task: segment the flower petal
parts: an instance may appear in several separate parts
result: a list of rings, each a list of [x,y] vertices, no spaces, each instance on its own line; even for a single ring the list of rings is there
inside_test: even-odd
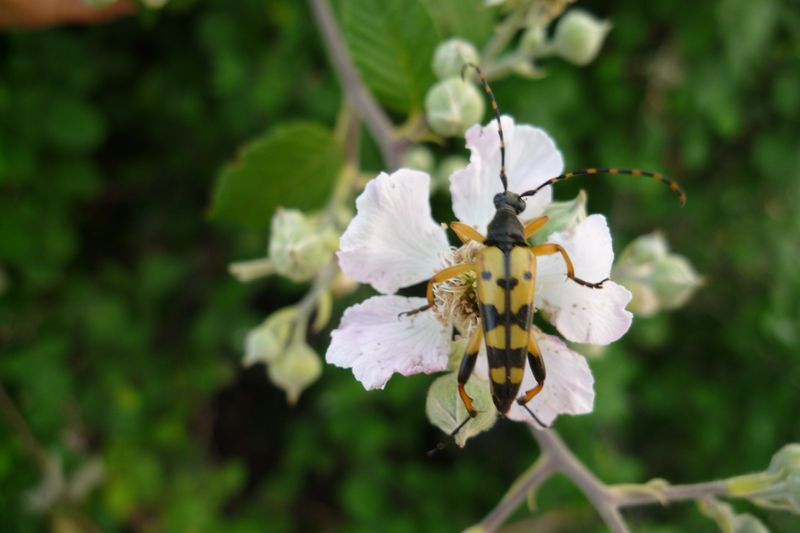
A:
[[[499,177],[501,156],[497,122],[493,120],[486,127],[475,125],[466,132],[467,147],[471,150],[470,162],[468,166],[453,173],[450,178],[454,212],[460,220],[484,232],[495,211],[493,197],[503,189]],[[563,159],[553,140],[541,129],[526,125],[516,125],[511,117],[501,116],[506,147],[506,162],[509,190],[518,193],[530,190],[563,172]],[[542,214],[544,207],[552,200],[552,187],[546,187],[535,196],[527,199],[527,207],[520,217],[524,222]]]
[[[326,362],[345,368],[352,368],[355,377],[368,389],[383,388],[393,373],[408,375],[441,371],[447,368],[450,345],[450,330],[445,327],[429,312],[422,312],[409,316],[399,317],[400,313],[418,308],[426,304],[425,298],[409,298],[397,296],[375,296],[346,310],[339,326],[331,335],[332,339],[326,354]]]
[[[537,258],[536,308],[541,309],[564,337],[573,342],[596,344],[608,344],[618,339],[628,331],[632,321],[632,314],[625,309],[631,298],[631,293],[620,285],[608,280],[601,289],[593,289],[581,286],[566,278],[566,266],[560,254]],[[614,256],[611,244],[611,237],[605,218],[601,215],[591,215],[570,231],[555,233],[549,237],[548,242],[561,244],[573,262],[576,276],[590,282],[597,282],[609,277]]]
[[[339,264],[344,273],[357,281],[369,283],[380,292],[391,293],[402,287],[414,284],[429,278],[443,265],[441,254],[449,253],[449,244],[444,229],[432,219],[428,197],[430,177],[423,172],[401,169],[390,175],[383,173],[368,183],[364,191],[356,201],[357,213],[340,239]]]
[[[571,350],[559,338],[543,333],[534,327],[534,332],[545,363],[547,377],[543,390],[529,402],[528,407],[546,425],[550,426],[559,414],[577,415],[592,412],[595,394],[593,386],[594,379],[585,357]],[[509,419],[526,422],[536,427],[540,427],[525,409],[515,402],[507,414]],[[535,387],[536,382],[530,369],[526,367],[526,372],[521,387],[521,394]]]

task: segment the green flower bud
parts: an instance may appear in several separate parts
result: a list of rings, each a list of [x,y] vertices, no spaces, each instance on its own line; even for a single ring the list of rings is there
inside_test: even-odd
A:
[[[331,225],[323,225],[319,217],[306,215],[299,210],[279,208],[272,219],[269,258],[275,271],[280,274],[294,281],[300,282],[308,280],[315,276],[319,270],[330,261],[338,245],[338,239]]]
[[[457,38],[452,38],[439,44],[434,54],[432,64],[432,69],[437,78],[443,80],[452,77],[460,76],[461,71],[464,65],[468,63],[477,64],[479,61],[479,53],[473,44],[465,40]]]
[[[435,159],[432,152],[427,148],[418,144],[408,149],[405,153],[401,162],[401,167],[423,171],[427,173],[431,173],[435,163]]]
[[[247,366],[262,362],[266,364],[276,359],[285,352],[294,324],[297,313],[296,307],[287,307],[279,310],[270,315],[262,324],[248,333],[245,343],[245,355],[242,363]]]
[[[737,514],[731,505],[709,496],[698,501],[698,506],[701,512],[716,522],[721,531],[732,533],[769,533],[769,531],[763,523],[753,515],[746,513]]]
[[[426,414],[429,421],[446,433],[450,433],[462,422],[469,417],[457,391],[457,375],[454,371],[436,379],[429,389],[426,401]],[[455,436],[455,440],[458,445],[463,447],[469,438],[492,427],[497,419],[497,411],[493,404],[488,383],[474,377],[467,382],[466,391],[473,398],[474,406],[478,413],[476,417],[466,424]]]
[[[550,218],[546,225],[538,232],[533,237],[533,241],[537,244],[547,242],[548,237],[555,232],[567,231],[572,229],[585,219],[587,218],[587,193],[582,189],[577,196],[572,200],[560,202],[556,201],[550,203],[546,208],[544,214]]]
[[[662,234],[656,232],[636,239],[625,248],[613,268],[612,278],[625,286],[634,294],[629,309],[640,316],[650,316],[661,310],[669,310],[678,308],[685,304],[703,282],[688,260],[679,255],[669,253],[668,245]]]
[[[452,155],[444,158],[441,161],[433,174],[433,189],[438,190],[447,191],[449,188],[449,177],[456,171],[465,168],[469,162],[465,157],[457,155]]]
[[[519,48],[526,54],[533,57],[539,56],[539,55],[548,51],[550,46],[547,40],[545,28],[540,25],[536,25],[525,30],[520,40]]]
[[[471,126],[479,122],[484,114],[484,101],[483,97],[476,87],[469,83],[462,81],[458,76],[436,83],[429,91],[425,100],[425,106],[428,123],[433,131],[444,136],[460,136]]]
[[[800,514],[800,444],[793,443],[785,446],[774,455],[767,470],[763,472],[735,477],[726,481],[726,487],[730,496],[744,497],[756,504],[766,508],[787,510],[795,513]]]
[[[286,392],[288,402],[293,405],[297,402],[302,392],[309,386],[318,379],[322,371],[322,363],[318,354],[302,340],[291,345],[285,355],[271,362],[268,368],[268,374],[272,382]]]
[[[553,41],[554,50],[560,56],[571,63],[581,66],[589,64],[598,54],[605,38],[611,27],[610,23],[599,19],[587,12],[579,9],[571,9],[559,20]]]

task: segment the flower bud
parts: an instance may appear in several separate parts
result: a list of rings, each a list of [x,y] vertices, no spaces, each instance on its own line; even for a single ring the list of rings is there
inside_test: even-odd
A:
[[[484,114],[484,102],[483,97],[476,87],[470,83],[464,82],[458,76],[436,83],[429,91],[425,100],[425,106],[428,123],[433,131],[444,136],[456,136],[463,135],[467,128],[479,122]]]
[[[329,225],[324,226],[318,217],[306,215],[299,210],[279,208],[272,219],[269,258],[276,272],[294,281],[301,282],[311,279],[319,270],[330,261],[338,245],[338,241],[333,228]]]
[[[577,196],[572,200],[560,202],[556,201],[551,202],[546,208],[544,214],[548,216],[549,220],[545,226],[532,237],[536,245],[546,242],[550,235],[556,232],[568,231],[574,228],[587,217],[587,193],[582,189]]]
[[[279,310],[270,315],[262,324],[249,332],[245,342],[245,353],[243,364],[248,366],[262,362],[266,364],[276,359],[285,352],[297,313],[296,307],[287,307]]]
[[[457,376],[456,372],[450,372],[436,379],[430,387],[426,400],[426,414],[429,421],[446,433],[450,433],[462,422],[469,417],[457,390]],[[455,435],[455,440],[458,445],[463,447],[469,438],[492,427],[497,419],[497,411],[493,404],[489,387],[487,383],[474,377],[467,382],[466,391],[474,401],[473,405],[478,414]]]
[[[540,25],[532,26],[525,30],[520,40],[519,48],[526,54],[530,56],[535,57],[548,50],[549,46],[547,40],[545,28]]]
[[[293,405],[297,402],[302,392],[309,386],[318,379],[322,371],[322,363],[319,355],[304,342],[300,340],[289,347],[286,354],[271,362],[268,368],[268,374],[272,382],[286,392],[288,402]]]
[[[474,45],[465,40],[457,38],[452,38],[439,44],[434,54],[432,64],[432,69],[437,78],[443,80],[452,77],[460,76],[463,66],[468,63],[477,64],[479,61],[479,55],[477,50]]]
[[[661,310],[669,310],[678,308],[685,304],[703,282],[687,259],[679,255],[669,253],[668,245],[662,234],[656,232],[636,239],[625,248],[613,268],[612,277],[631,291],[634,295],[628,309],[641,316],[650,316]]]
[[[465,168],[469,162],[465,157],[458,155],[453,155],[443,158],[433,174],[433,189],[447,191],[449,188],[449,178],[455,171]]]
[[[792,443],[785,446],[774,455],[767,470],[763,472],[735,477],[727,480],[726,485],[728,492],[731,496],[743,497],[762,507],[784,509],[800,514],[800,444]]]
[[[707,496],[698,501],[698,506],[701,512],[716,522],[719,527],[720,531],[735,533],[769,533],[769,529],[757,518],[753,515],[746,513],[737,514],[731,505],[710,496]]]
[[[571,9],[560,19],[556,28],[553,43],[555,52],[567,61],[580,66],[588,65],[598,54],[604,40],[611,27],[610,23],[599,19],[587,12],[580,9]]]
[[[401,167],[422,171],[428,173],[430,173],[433,169],[435,162],[434,156],[430,150],[424,146],[416,145],[408,149],[403,156],[401,163]]]

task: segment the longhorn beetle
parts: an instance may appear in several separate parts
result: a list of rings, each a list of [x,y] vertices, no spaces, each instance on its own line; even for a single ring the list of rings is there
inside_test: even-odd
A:
[[[560,254],[566,266],[568,278],[579,285],[599,290],[608,279],[592,282],[576,277],[571,259],[562,246],[552,243],[530,246],[527,240],[547,223],[548,217],[544,215],[522,224],[518,217],[526,207],[525,197],[531,197],[545,187],[578,175],[619,174],[650,177],[665,184],[678,195],[681,205],[685,204],[685,194],[677,183],[660,174],[636,169],[588,168],[568,172],[549,179],[536,188],[519,194],[508,190],[505,162],[505,144],[498,106],[488,82],[476,65],[469,63],[462,68],[462,80],[467,67],[475,70],[490,101],[498,127],[501,161],[499,177],[504,190],[494,197],[495,213],[487,228],[486,237],[465,223],[453,222],[451,227],[463,244],[473,241],[483,244],[474,262],[458,264],[441,270],[428,281],[426,294],[428,305],[410,313],[427,309],[434,305],[433,285],[468,272],[477,272],[477,300],[480,322],[470,336],[457,374],[458,392],[469,416],[450,435],[454,436],[477,412],[465,388],[475,366],[481,343],[485,340],[491,383],[492,399],[498,411],[505,416],[515,399],[540,425],[545,426],[527,405],[545,386],[546,371],[542,356],[531,327],[534,311],[534,297],[537,257]],[[526,358],[537,382],[536,386],[517,397],[524,375]]]

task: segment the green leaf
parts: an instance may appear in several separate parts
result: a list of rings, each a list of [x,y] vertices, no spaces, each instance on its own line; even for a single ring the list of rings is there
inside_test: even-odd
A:
[[[433,21],[423,5],[414,0],[347,0],[342,7],[342,24],[343,32],[354,61],[365,83],[382,103],[393,110],[401,112],[409,112],[422,109],[426,91],[435,81],[430,65],[435,47],[439,40],[439,34]]]
[[[313,123],[294,123],[277,127],[271,132],[245,146],[236,161],[224,167],[218,177],[213,197],[210,215],[212,219],[258,227],[267,227],[277,206],[296,207],[303,210],[320,207],[329,193],[343,161],[342,149],[329,129]]]
[[[430,14],[443,38],[456,37],[461,37],[471,42],[480,48],[492,34],[495,20],[495,10],[486,6],[483,0],[421,0],[423,4]]]

